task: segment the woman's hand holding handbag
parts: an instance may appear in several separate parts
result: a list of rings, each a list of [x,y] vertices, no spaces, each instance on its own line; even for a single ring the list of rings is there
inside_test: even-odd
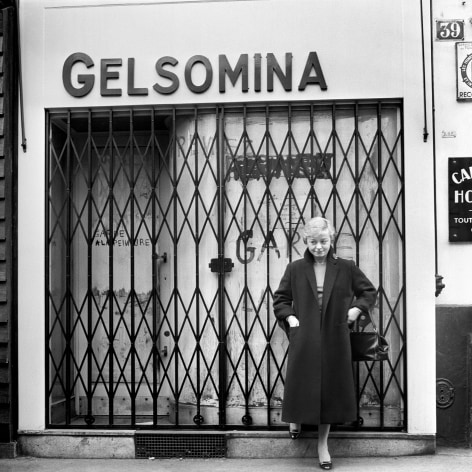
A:
[[[375,325],[371,316],[369,316],[373,331],[369,332],[363,331],[351,331],[350,336],[351,343],[352,361],[383,361],[388,359],[389,349],[388,343],[384,337],[380,335]],[[353,322],[351,326],[355,326]],[[360,326],[356,326],[357,330]]]

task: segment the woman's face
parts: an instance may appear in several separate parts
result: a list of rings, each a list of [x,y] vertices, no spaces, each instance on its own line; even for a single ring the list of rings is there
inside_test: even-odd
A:
[[[331,244],[331,240],[328,229],[326,229],[307,235],[307,246],[310,253],[314,256],[316,260],[324,260],[328,254]]]

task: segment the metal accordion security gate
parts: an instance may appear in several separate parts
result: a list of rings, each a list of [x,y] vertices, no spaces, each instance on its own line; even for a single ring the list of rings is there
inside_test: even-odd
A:
[[[283,425],[280,420],[288,341],[272,315],[272,295],[288,262],[303,255],[301,232],[305,220],[320,214],[332,220],[337,230],[335,249],[339,257],[354,259],[378,288],[378,299],[372,317],[391,345],[390,360],[380,363],[359,363],[352,367],[358,384],[359,422],[344,428],[405,429],[406,409],[403,144],[402,103],[397,101],[344,102],[138,108],[48,110],[47,115],[47,315],[46,319],[47,427],[74,428],[273,428]]]

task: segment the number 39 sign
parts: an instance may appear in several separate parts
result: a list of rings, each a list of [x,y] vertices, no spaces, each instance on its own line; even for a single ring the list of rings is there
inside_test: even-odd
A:
[[[436,20],[436,40],[444,41],[449,40],[464,40],[464,20]]]

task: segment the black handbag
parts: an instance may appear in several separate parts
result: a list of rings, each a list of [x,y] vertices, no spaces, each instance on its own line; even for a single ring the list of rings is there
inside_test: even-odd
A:
[[[389,350],[389,346],[387,341],[384,337],[380,335],[371,317],[370,321],[373,329],[373,332],[357,331],[351,331],[350,336],[351,343],[352,361],[384,361],[388,359]]]

